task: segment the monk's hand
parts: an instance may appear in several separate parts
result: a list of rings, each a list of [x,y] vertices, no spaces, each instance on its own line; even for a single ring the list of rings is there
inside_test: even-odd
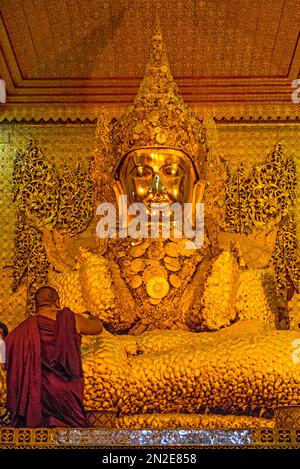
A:
[[[79,314],[90,316],[92,314],[88,311],[85,311]]]
[[[87,319],[93,320],[97,320],[100,321],[100,318],[99,318],[88,311],[84,311],[84,312],[80,314]]]
[[[89,311],[85,311],[80,314],[85,317],[87,319],[92,319],[96,318],[96,317],[92,315]]]

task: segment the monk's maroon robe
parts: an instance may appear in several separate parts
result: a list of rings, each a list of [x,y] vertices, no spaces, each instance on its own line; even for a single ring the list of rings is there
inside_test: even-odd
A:
[[[7,407],[11,414],[11,425],[19,427],[87,427],[83,404],[83,376],[80,351],[81,336],[77,333],[74,313],[66,308],[57,313],[56,321],[41,315],[29,317],[13,330],[6,338],[7,368]]]

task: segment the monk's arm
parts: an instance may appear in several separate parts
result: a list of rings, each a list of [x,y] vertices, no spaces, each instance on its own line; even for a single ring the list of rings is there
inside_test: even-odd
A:
[[[103,330],[103,325],[100,319],[99,319],[92,315],[88,312],[83,313],[88,316],[86,317],[85,317],[79,314],[75,314],[76,324],[76,328],[79,333],[85,335],[95,335],[100,334]]]

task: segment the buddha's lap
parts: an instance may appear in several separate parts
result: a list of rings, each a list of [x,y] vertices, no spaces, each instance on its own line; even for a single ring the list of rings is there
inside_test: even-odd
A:
[[[209,410],[218,409],[227,412],[247,411],[254,412],[260,407],[273,407],[277,405],[300,404],[299,392],[300,380],[300,366],[297,362],[297,351],[294,340],[300,338],[298,331],[275,331],[255,321],[245,321],[217,332],[194,334],[190,333],[152,332],[128,340],[136,342],[136,354],[127,359],[122,356],[119,364],[106,361],[104,356],[98,355],[98,359],[102,364],[101,369],[97,370],[98,378],[93,385],[95,406],[103,409],[103,401],[101,397],[101,387],[105,385],[112,391],[109,395],[114,396],[114,405],[124,413],[159,412],[194,412],[202,409]],[[126,347],[126,338],[121,345]]]

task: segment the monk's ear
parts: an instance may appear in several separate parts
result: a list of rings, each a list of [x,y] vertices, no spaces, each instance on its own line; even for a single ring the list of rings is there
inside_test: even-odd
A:
[[[60,300],[58,300],[60,299],[56,300],[55,305],[57,308],[60,308]]]

